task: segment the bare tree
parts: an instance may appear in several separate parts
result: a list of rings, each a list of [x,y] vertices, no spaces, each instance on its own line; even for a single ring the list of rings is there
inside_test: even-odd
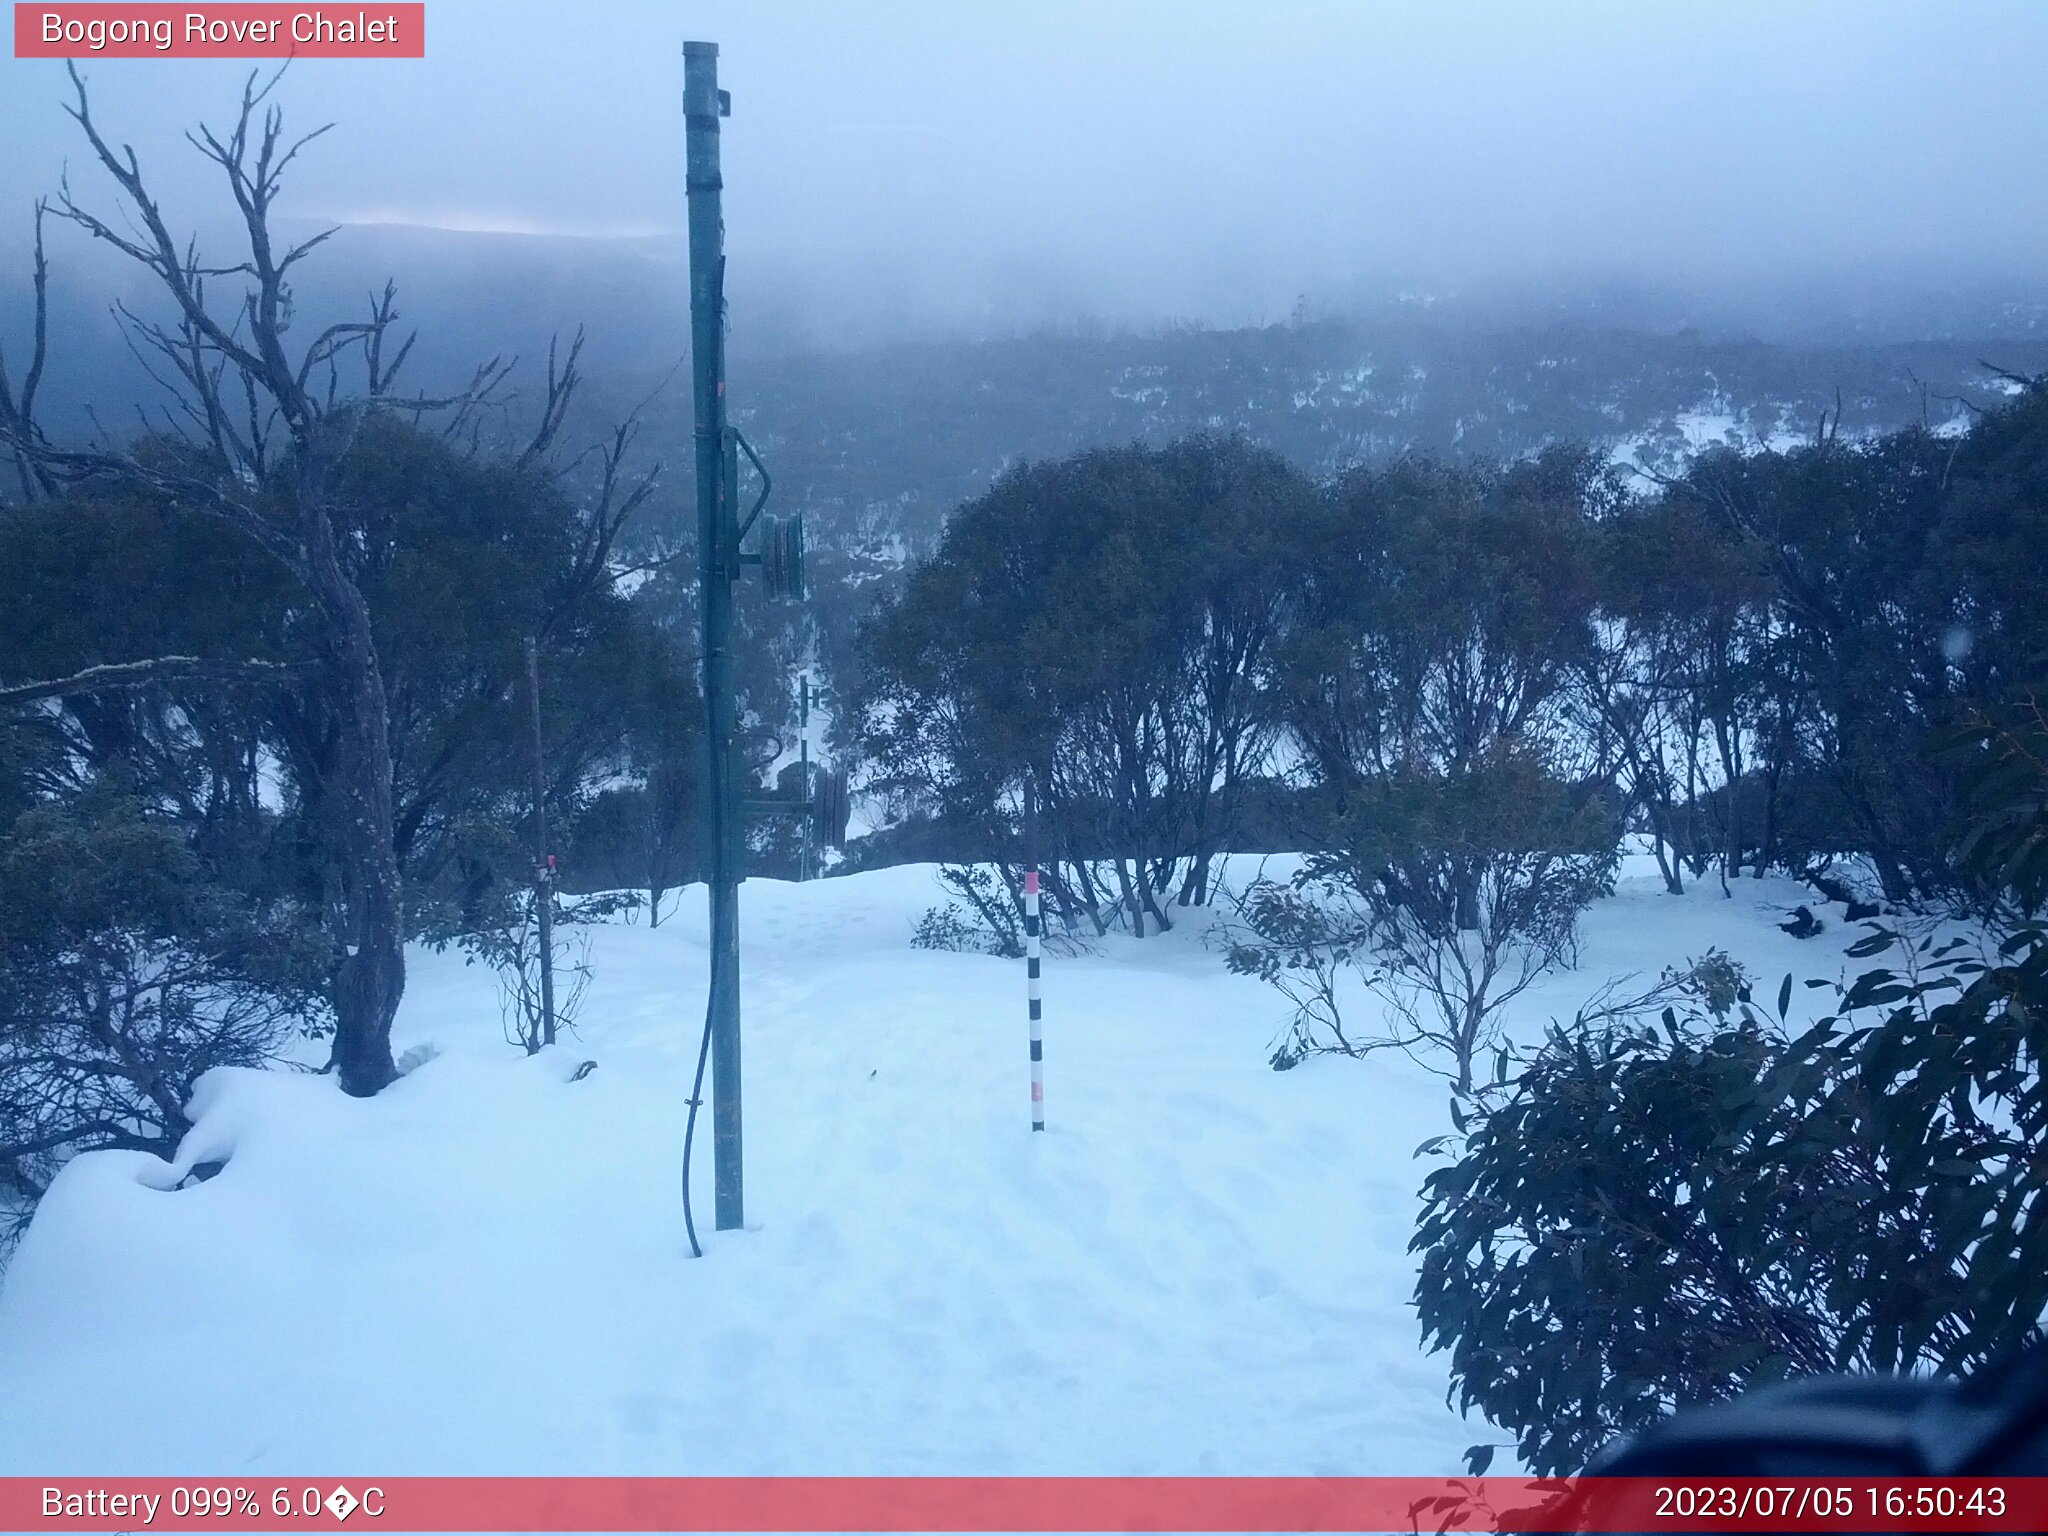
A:
[[[33,299],[33,320],[28,364],[18,390],[12,384],[4,346],[0,346],[0,440],[15,444],[35,436],[33,427],[35,403],[47,355],[47,264],[44,240],[44,223],[49,210],[46,202],[38,201],[35,208],[31,280]],[[56,481],[35,458],[16,446],[12,456],[23,500],[32,500],[55,493]]]
[[[333,232],[280,249],[270,225],[287,167],[323,129],[287,142],[280,109],[267,101],[280,76],[246,83],[233,129],[223,136],[203,126],[187,138],[221,173],[240,217],[237,260],[211,265],[173,236],[131,147],[110,145],[94,119],[85,84],[73,67],[74,103],[66,107],[118,191],[118,214],[106,218],[75,201],[67,180],[56,201],[38,208],[33,351],[21,389],[0,385],[0,444],[11,451],[24,497],[53,496],[65,483],[104,477],[141,487],[182,508],[226,522],[279,561],[304,587],[320,625],[319,664],[337,724],[345,952],[335,968],[331,999],[337,1019],[331,1063],[347,1093],[370,1096],[396,1077],[388,1037],[405,983],[401,878],[393,844],[393,777],[385,687],[366,603],[337,534],[332,485],[365,414],[387,401],[412,339],[392,345],[397,314],[390,285],[372,301],[367,319],[328,325],[295,354],[286,348],[294,317],[291,271]],[[154,434],[172,448],[124,450],[101,435],[85,447],[61,447],[40,430],[32,414],[47,343],[41,224],[47,213],[69,222],[147,270],[170,312],[162,321],[118,305],[133,352],[169,397]],[[192,672],[191,657],[127,663],[119,679],[73,679],[43,688],[43,695]],[[343,361],[362,372],[358,389],[342,390]]]

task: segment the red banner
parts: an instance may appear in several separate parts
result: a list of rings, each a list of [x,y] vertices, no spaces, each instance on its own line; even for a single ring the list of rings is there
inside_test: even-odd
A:
[[[14,51],[16,58],[217,58],[221,57],[422,58],[425,52],[425,3],[318,4],[221,3],[181,5],[154,3],[21,3],[14,5]]]
[[[240,1479],[0,1478],[0,1529],[261,1532],[344,1528],[391,1532],[1027,1532],[1399,1532],[2048,1531],[2048,1478],[1898,1479],[1638,1479],[1171,1477],[351,1478]]]

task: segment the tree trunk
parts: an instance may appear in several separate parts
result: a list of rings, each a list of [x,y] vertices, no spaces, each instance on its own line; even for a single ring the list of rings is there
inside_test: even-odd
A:
[[[308,582],[330,626],[337,680],[339,786],[345,814],[341,840],[345,863],[344,884],[356,944],[336,968],[332,998],[337,1020],[330,1061],[345,1092],[358,1097],[372,1096],[397,1077],[390,1044],[391,1029],[405,986],[403,888],[393,838],[393,774],[388,732],[388,708],[366,601],[340,565],[331,523],[312,494],[304,520]]]
[[[1754,877],[1762,880],[1775,856],[1775,846],[1778,830],[1778,796],[1781,774],[1781,764],[1775,759],[1764,780],[1763,822],[1753,870]]]
[[[1144,909],[1132,882],[1126,860],[1118,856],[1113,862],[1124,907],[1130,913],[1134,936],[1142,939],[1145,935]]]
[[[1476,932],[1480,926],[1478,875],[1476,868],[1468,861],[1458,860],[1454,869],[1454,919],[1459,932]]]
[[[1667,840],[1657,818],[1653,814],[1652,833],[1652,850],[1668,894],[1683,896],[1684,888],[1674,848],[1672,857],[1667,857],[1666,850]]]
[[[1741,746],[1740,726],[1730,719],[1717,718],[1714,723],[1714,733],[1722,770],[1725,808],[1723,845],[1721,851],[1720,883],[1724,896],[1733,896],[1728,883],[1740,875],[1741,837],[1741,812],[1740,799],[1746,775]]]
[[[1781,701],[1768,753],[1768,766],[1764,780],[1763,822],[1761,840],[1754,867],[1754,875],[1761,880],[1775,857],[1779,823],[1779,797],[1787,757],[1791,749],[1793,728],[1787,707]]]
[[[1106,936],[1109,926],[1102,914],[1101,896],[1086,860],[1076,860],[1073,865],[1081,887],[1081,906],[1089,918],[1098,938]]]
[[[1140,893],[1145,906],[1153,915],[1159,933],[1171,932],[1172,924],[1156,897],[1156,888],[1140,866]]]

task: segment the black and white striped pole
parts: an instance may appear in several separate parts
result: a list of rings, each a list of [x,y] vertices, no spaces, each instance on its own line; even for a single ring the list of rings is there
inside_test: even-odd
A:
[[[1025,859],[1023,900],[1026,943],[1032,1131],[1041,1132],[1045,1129],[1044,1108],[1041,994],[1042,928],[1040,880],[1038,860],[1035,782],[1027,773],[1024,790],[1024,829]]]
[[[813,793],[810,769],[810,719],[811,687],[808,672],[800,674],[799,711],[800,786],[803,797],[808,801]],[[798,882],[809,881],[812,856],[812,817],[807,815],[801,820],[798,871]]]

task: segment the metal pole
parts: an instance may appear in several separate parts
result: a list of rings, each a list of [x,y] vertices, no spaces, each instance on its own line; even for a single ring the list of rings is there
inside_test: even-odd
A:
[[[1027,772],[1024,788],[1024,899],[1026,943],[1032,1130],[1039,1133],[1045,1129],[1042,1066],[1043,1056],[1040,989],[1041,981],[1042,920],[1037,830],[1037,813],[1034,777]]]
[[[545,800],[546,788],[537,639],[527,639],[526,654],[531,713],[532,796],[535,845],[534,896],[537,920],[543,1044],[553,1045],[556,1040],[556,1021],[552,970],[552,919],[553,859],[549,853]]]
[[[717,45],[705,42],[684,43],[692,353],[704,694],[706,706],[705,846],[710,908],[710,1000],[716,1229],[727,1230],[743,1226],[741,1050],[738,946],[739,820],[738,787],[734,780],[737,710],[731,634],[732,585],[738,556],[736,518],[729,475],[724,364],[724,270],[719,123],[729,104],[717,85]]]

